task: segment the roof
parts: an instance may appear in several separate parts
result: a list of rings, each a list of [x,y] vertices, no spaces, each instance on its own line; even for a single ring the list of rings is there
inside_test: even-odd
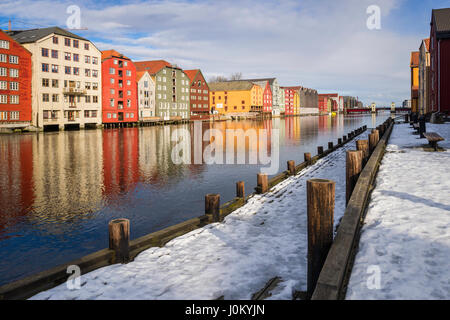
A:
[[[450,37],[450,8],[444,8],[442,9],[433,9],[432,12],[432,16],[434,19],[432,18],[432,23],[436,24],[435,25],[436,35],[437,33],[438,38],[443,37],[448,38],[446,37]]]
[[[149,75],[153,75],[157,73],[162,69],[165,67],[172,67],[172,65],[168,62],[164,60],[154,60],[150,61],[142,61],[134,62],[137,71],[148,71]]]
[[[284,86],[279,88],[284,89],[286,89],[291,90],[298,91],[303,87],[301,86],[294,86],[286,87]]]
[[[411,67],[418,67],[419,65],[419,51],[415,51],[411,52],[410,68]]]
[[[10,36],[7,32],[0,29],[0,33],[4,34],[6,37],[12,41],[13,41],[19,45],[25,52],[31,56],[32,54],[31,52],[20,43],[18,42]]]
[[[230,81],[220,82],[210,83],[209,85],[210,91],[245,91],[253,89],[254,83],[250,82],[251,81],[235,80],[237,81]]]
[[[243,81],[257,82],[261,81],[268,81],[270,85],[273,85],[273,82],[277,79],[275,78],[262,78],[258,79],[243,79],[239,81]]]
[[[115,57],[130,60],[129,58],[118,52],[114,50],[106,50],[101,52],[102,54],[102,61],[110,58]]]
[[[197,74],[200,70],[198,69],[194,69],[192,70],[184,70],[185,74],[187,75],[190,80],[191,84]]]
[[[429,52],[430,48],[430,38],[426,38],[428,39],[423,39],[421,44],[420,47],[421,49],[422,45],[424,45],[426,53],[427,52]]]
[[[90,41],[86,39],[70,32],[61,28],[57,27],[51,27],[47,28],[35,29],[26,30],[22,30],[6,31],[6,33],[10,35],[13,39],[22,44],[35,42],[51,34],[55,34],[63,36],[70,37],[86,41]]]
[[[141,78],[148,72],[146,71],[137,71],[136,74],[136,80],[137,82],[141,80]]]

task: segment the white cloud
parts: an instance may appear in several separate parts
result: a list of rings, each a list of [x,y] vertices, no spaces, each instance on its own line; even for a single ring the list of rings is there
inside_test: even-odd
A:
[[[266,76],[276,76],[284,85],[299,84],[323,90],[330,90],[358,96],[368,103],[374,100],[380,103],[399,102],[409,96],[409,48],[417,46],[418,38],[405,36],[384,28],[372,31],[366,29],[366,8],[376,1],[357,0],[339,1],[326,0],[318,1],[311,0],[297,1],[292,0],[272,1],[247,0],[233,1],[134,1],[123,4],[110,5],[108,1],[79,1],[82,12],[82,25],[90,30],[86,33],[79,33],[85,36],[99,38],[96,44],[101,49],[113,48],[137,60],[148,59],[165,59],[186,68],[200,67],[206,76],[221,74],[227,75],[240,70],[247,77]],[[37,23],[50,21],[56,24],[63,25],[67,16],[65,9],[71,2],[43,0],[39,1],[21,0],[17,4],[0,4],[0,10],[5,16],[11,14]],[[375,4],[380,6],[383,20],[400,4],[401,0],[377,0]]]

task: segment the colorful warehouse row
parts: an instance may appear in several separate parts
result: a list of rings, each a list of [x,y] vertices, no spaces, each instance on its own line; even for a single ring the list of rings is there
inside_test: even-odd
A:
[[[287,116],[320,114],[345,111],[346,102],[354,101],[353,97],[342,97],[337,94],[318,94],[316,90],[298,86],[280,86],[276,78],[252,79],[208,83],[200,70],[185,70],[164,60],[135,61],[114,50],[101,51],[89,40],[57,27],[50,28],[0,32],[0,126],[11,129],[28,127],[35,128],[53,128],[60,129],[71,128],[127,126],[131,124],[186,120],[204,120],[224,116]]]
[[[450,8],[432,10],[430,29],[430,37],[421,41],[419,51],[411,52],[410,62],[411,76],[411,111],[420,114],[428,114],[436,112],[450,114],[450,12]]]

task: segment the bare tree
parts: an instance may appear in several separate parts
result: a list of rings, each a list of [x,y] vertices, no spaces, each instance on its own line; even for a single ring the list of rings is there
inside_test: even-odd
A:
[[[209,79],[210,84],[211,83],[218,82],[224,82],[229,80],[224,76],[214,76]]]
[[[233,73],[230,77],[230,80],[241,80],[242,78],[242,72],[235,72],[237,73]]]

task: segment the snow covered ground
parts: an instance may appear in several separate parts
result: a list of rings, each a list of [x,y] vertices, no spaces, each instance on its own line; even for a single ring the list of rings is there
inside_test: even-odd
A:
[[[65,284],[36,295],[30,299],[206,299],[215,299],[222,296],[226,299],[250,299],[254,293],[262,289],[269,280],[277,276],[283,278],[270,299],[292,299],[293,290],[306,291],[307,237],[306,180],[313,178],[322,178],[336,180],[335,226],[345,212],[345,150],[356,149],[353,140],[305,170],[275,186],[269,193],[252,197],[247,204],[226,217],[223,222],[209,225],[172,240],[163,247],[151,248],[139,254],[133,262],[125,265],[112,265],[94,271],[82,276],[80,290],[69,290]],[[367,138],[367,131],[356,139]]]
[[[445,138],[438,146],[446,148],[445,152],[426,152],[420,147],[427,144],[427,140],[412,134],[413,130],[407,125],[396,125],[391,137],[376,180],[376,187],[373,193],[363,228],[359,246],[346,295],[346,299],[450,299],[450,123],[439,125],[427,124],[427,132],[436,132]],[[373,277],[380,275],[378,280]]]

